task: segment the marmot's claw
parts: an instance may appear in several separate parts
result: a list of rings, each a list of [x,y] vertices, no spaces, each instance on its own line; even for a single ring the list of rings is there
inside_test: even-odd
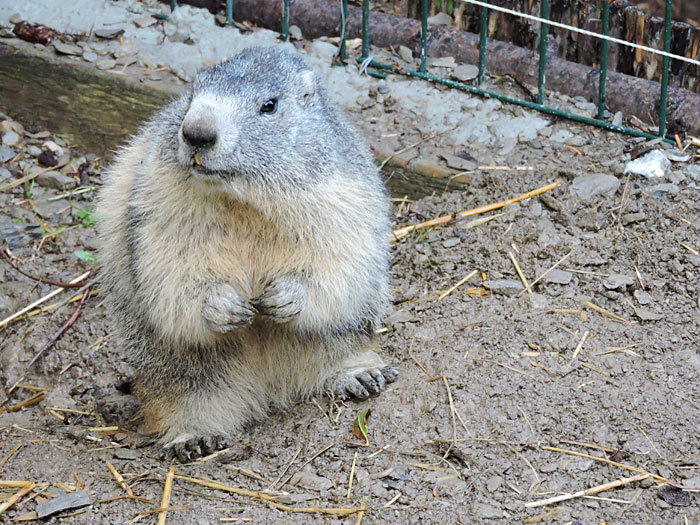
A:
[[[251,302],[259,314],[269,318],[278,323],[287,323],[299,317],[306,304],[306,295],[302,281],[298,275],[292,274],[286,274],[272,281],[264,290],[261,295],[251,300]]]
[[[336,385],[335,393],[344,400],[350,397],[354,397],[358,399],[365,399],[372,395],[376,395],[382,392],[385,388],[387,384],[393,382],[398,376],[398,369],[393,366],[385,366],[383,367],[372,367],[358,370],[354,370],[342,373]]]
[[[210,329],[216,332],[225,333],[248,324],[251,320],[256,311],[251,305],[236,292],[234,288],[225,283],[215,283],[210,286],[206,293],[201,311],[202,315]]]
[[[231,440],[226,436],[218,436],[185,437],[177,438],[164,446],[161,451],[159,456],[161,460],[169,461],[176,458],[182,463],[186,463],[211,454],[219,450],[231,447]]]

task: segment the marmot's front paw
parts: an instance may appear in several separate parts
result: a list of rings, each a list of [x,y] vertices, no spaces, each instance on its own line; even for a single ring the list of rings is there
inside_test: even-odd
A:
[[[306,294],[301,276],[293,274],[287,274],[273,280],[268,284],[261,295],[251,300],[251,302],[260,314],[269,318],[278,323],[284,323],[292,321],[299,317],[306,304]]]
[[[225,283],[215,283],[210,286],[205,295],[201,311],[202,315],[210,329],[216,332],[225,333],[249,323],[256,312],[254,308],[229,285]]]

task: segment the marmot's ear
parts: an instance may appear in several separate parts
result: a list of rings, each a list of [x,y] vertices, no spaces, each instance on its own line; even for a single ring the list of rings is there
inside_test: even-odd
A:
[[[303,70],[299,76],[299,101],[302,106],[308,106],[312,102],[316,89],[315,73],[311,70]]]

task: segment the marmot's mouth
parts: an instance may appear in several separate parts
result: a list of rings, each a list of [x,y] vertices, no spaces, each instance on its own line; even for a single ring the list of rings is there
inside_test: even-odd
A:
[[[196,166],[202,166],[202,163],[199,157],[197,152],[194,152],[193,157],[194,162]]]

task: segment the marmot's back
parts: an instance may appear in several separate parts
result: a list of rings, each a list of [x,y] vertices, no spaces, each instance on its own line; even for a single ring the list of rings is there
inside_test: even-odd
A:
[[[378,392],[397,375],[372,350],[372,334],[386,305],[389,225],[386,196],[370,154],[350,125],[330,102],[316,75],[298,56],[277,48],[250,48],[226,62],[199,73],[191,90],[155,116],[117,157],[100,197],[102,271],[120,337],[136,369],[135,389],[142,402],[146,431],[160,434],[182,458],[210,446],[204,435],[230,435],[248,421],[263,417],[270,405],[285,406],[291,401],[326,389],[362,397]]]

